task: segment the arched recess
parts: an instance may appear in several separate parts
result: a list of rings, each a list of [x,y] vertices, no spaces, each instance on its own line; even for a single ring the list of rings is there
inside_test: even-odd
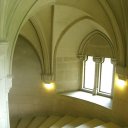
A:
[[[8,31],[6,33],[7,39],[9,40],[8,57],[8,64],[7,66],[8,74],[12,74],[12,63],[14,51],[17,39],[20,31],[23,26],[32,15],[39,10],[40,10],[40,8],[48,4],[54,4],[55,0],[42,0],[44,1],[40,0],[39,1],[37,0],[32,0],[34,1],[28,0],[27,1],[21,0],[23,1],[18,1],[18,3],[16,3],[16,5],[12,12],[11,17],[8,18],[7,27],[8,25]],[[13,8],[12,6],[11,8]],[[24,6],[24,10],[23,8]],[[13,33],[12,31],[13,29]]]
[[[42,79],[43,79],[48,76],[51,76],[51,70],[50,66],[51,66],[50,60],[50,56],[51,56],[49,51],[47,41],[42,27],[36,16],[32,17],[30,19],[24,26],[20,33],[21,34],[31,42],[31,43],[35,48],[38,53],[39,57],[40,57],[42,70],[41,73],[42,71]]]
[[[117,58],[117,54],[116,51],[117,51],[114,47],[110,39],[102,32],[98,30],[93,30],[95,31],[90,32],[83,40],[80,45],[79,49],[78,50],[78,57],[83,58],[84,58],[85,55],[91,55],[95,56],[108,57],[116,59]]]
[[[53,64],[54,68],[53,72],[55,73],[56,62],[56,58],[58,50],[61,44],[62,43],[65,36],[65,35],[69,35],[67,33],[72,32],[70,31],[74,32],[74,30],[71,30],[74,28],[82,35],[79,41],[77,46],[77,51],[80,45],[81,44],[82,44],[81,47],[82,47],[84,40],[85,42],[86,37],[90,38],[89,37],[88,35],[91,33],[92,36],[93,34],[93,37],[97,35],[101,38],[106,41],[108,45],[111,49],[112,51],[113,49],[113,53],[112,54],[115,59],[117,55],[118,57],[118,49],[114,43],[111,39],[109,35],[109,33],[107,33],[107,31],[92,18],[89,16],[83,16],[85,17],[81,17],[77,19],[68,25],[61,33],[57,41],[54,51]],[[71,36],[70,34],[70,37],[75,38],[79,35],[78,34],[77,32],[76,34]],[[78,24],[82,24],[81,27],[78,27]],[[76,57],[78,53],[76,51]],[[82,29],[84,30],[82,33]],[[71,46],[74,47],[74,45]],[[93,39],[92,37],[91,39]],[[68,40],[67,41],[68,43]]]

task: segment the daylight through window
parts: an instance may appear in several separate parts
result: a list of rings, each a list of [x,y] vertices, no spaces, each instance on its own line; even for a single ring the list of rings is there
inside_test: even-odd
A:
[[[83,61],[83,84],[82,89],[93,94],[94,95],[100,95],[108,97],[112,97],[113,87],[114,80],[115,64],[115,60],[113,60],[110,58],[105,58],[89,56]]]

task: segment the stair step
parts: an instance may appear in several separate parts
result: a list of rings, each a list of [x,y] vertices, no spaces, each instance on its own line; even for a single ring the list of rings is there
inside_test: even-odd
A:
[[[60,128],[64,126],[66,124],[70,122],[74,119],[76,118],[72,116],[65,116],[63,117],[50,127],[51,128]]]
[[[100,120],[96,119],[95,119],[88,121],[88,122],[81,125],[75,128],[90,128],[98,126],[104,124],[104,122]]]
[[[73,128],[78,126],[90,120],[89,119],[89,118],[82,117],[78,117],[69,123],[63,126],[62,128]]]
[[[36,116],[33,120],[29,125],[27,128],[38,128],[47,118],[47,116]],[[23,126],[23,128],[24,128],[24,127]]]
[[[107,123],[106,123],[102,125],[95,127],[96,128],[121,128],[121,127],[111,122]]]
[[[16,128],[16,127],[20,121],[20,119],[18,118],[14,118],[16,119],[11,119],[10,122],[10,128]]]
[[[39,128],[48,128],[52,125],[61,118],[60,117],[60,116],[51,115],[50,117],[45,120],[45,122],[40,125]]]
[[[24,128],[28,126],[31,121],[32,121],[33,117],[24,117],[26,118],[22,118],[18,124],[16,128]]]
[[[67,115],[63,116],[64,117],[53,115],[49,116],[37,115],[39,116],[34,116],[22,118],[14,118],[10,120],[10,128],[122,128],[116,124],[112,122],[106,122],[108,123],[101,121],[103,120],[95,119],[90,120],[89,118],[81,117],[75,117]]]

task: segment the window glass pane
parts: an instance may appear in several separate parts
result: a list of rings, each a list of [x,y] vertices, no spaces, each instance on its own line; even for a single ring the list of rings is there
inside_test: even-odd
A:
[[[110,58],[105,58],[105,60],[102,64],[101,80],[100,91],[103,92],[111,94],[112,87],[113,73],[113,64],[111,64],[111,62]]]
[[[88,55],[88,59],[85,64],[85,80],[84,84],[85,82],[85,87],[83,88],[92,89],[94,88],[94,82],[95,68],[95,64],[93,60],[93,57],[89,56]]]

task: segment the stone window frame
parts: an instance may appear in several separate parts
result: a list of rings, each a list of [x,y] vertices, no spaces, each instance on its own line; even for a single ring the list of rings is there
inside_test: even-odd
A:
[[[88,56],[85,56],[85,59],[83,61],[82,77],[82,88],[81,86],[82,91],[88,92],[92,94],[93,95],[98,95],[106,97],[111,98],[113,97],[113,93],[114,81],[115,76],[116,60],[111,58],[110,57],[111,61],[111,64],[113,64],[113,68],[112,81],[112,85],[111,89],[112,87],[111,93],[103,92],[100,91],[101,83],[100,85],[102,75],[101,77],[102,63],[104,63],[104,59],[108,57],[96,57],[92,56],[93,58],[94,63],[95,61],[95,72],[93,89],[91,90],[87,89],[85,83],[85,73],[86,65],[85,67],[86,63],[87,59],[88,61]]]

